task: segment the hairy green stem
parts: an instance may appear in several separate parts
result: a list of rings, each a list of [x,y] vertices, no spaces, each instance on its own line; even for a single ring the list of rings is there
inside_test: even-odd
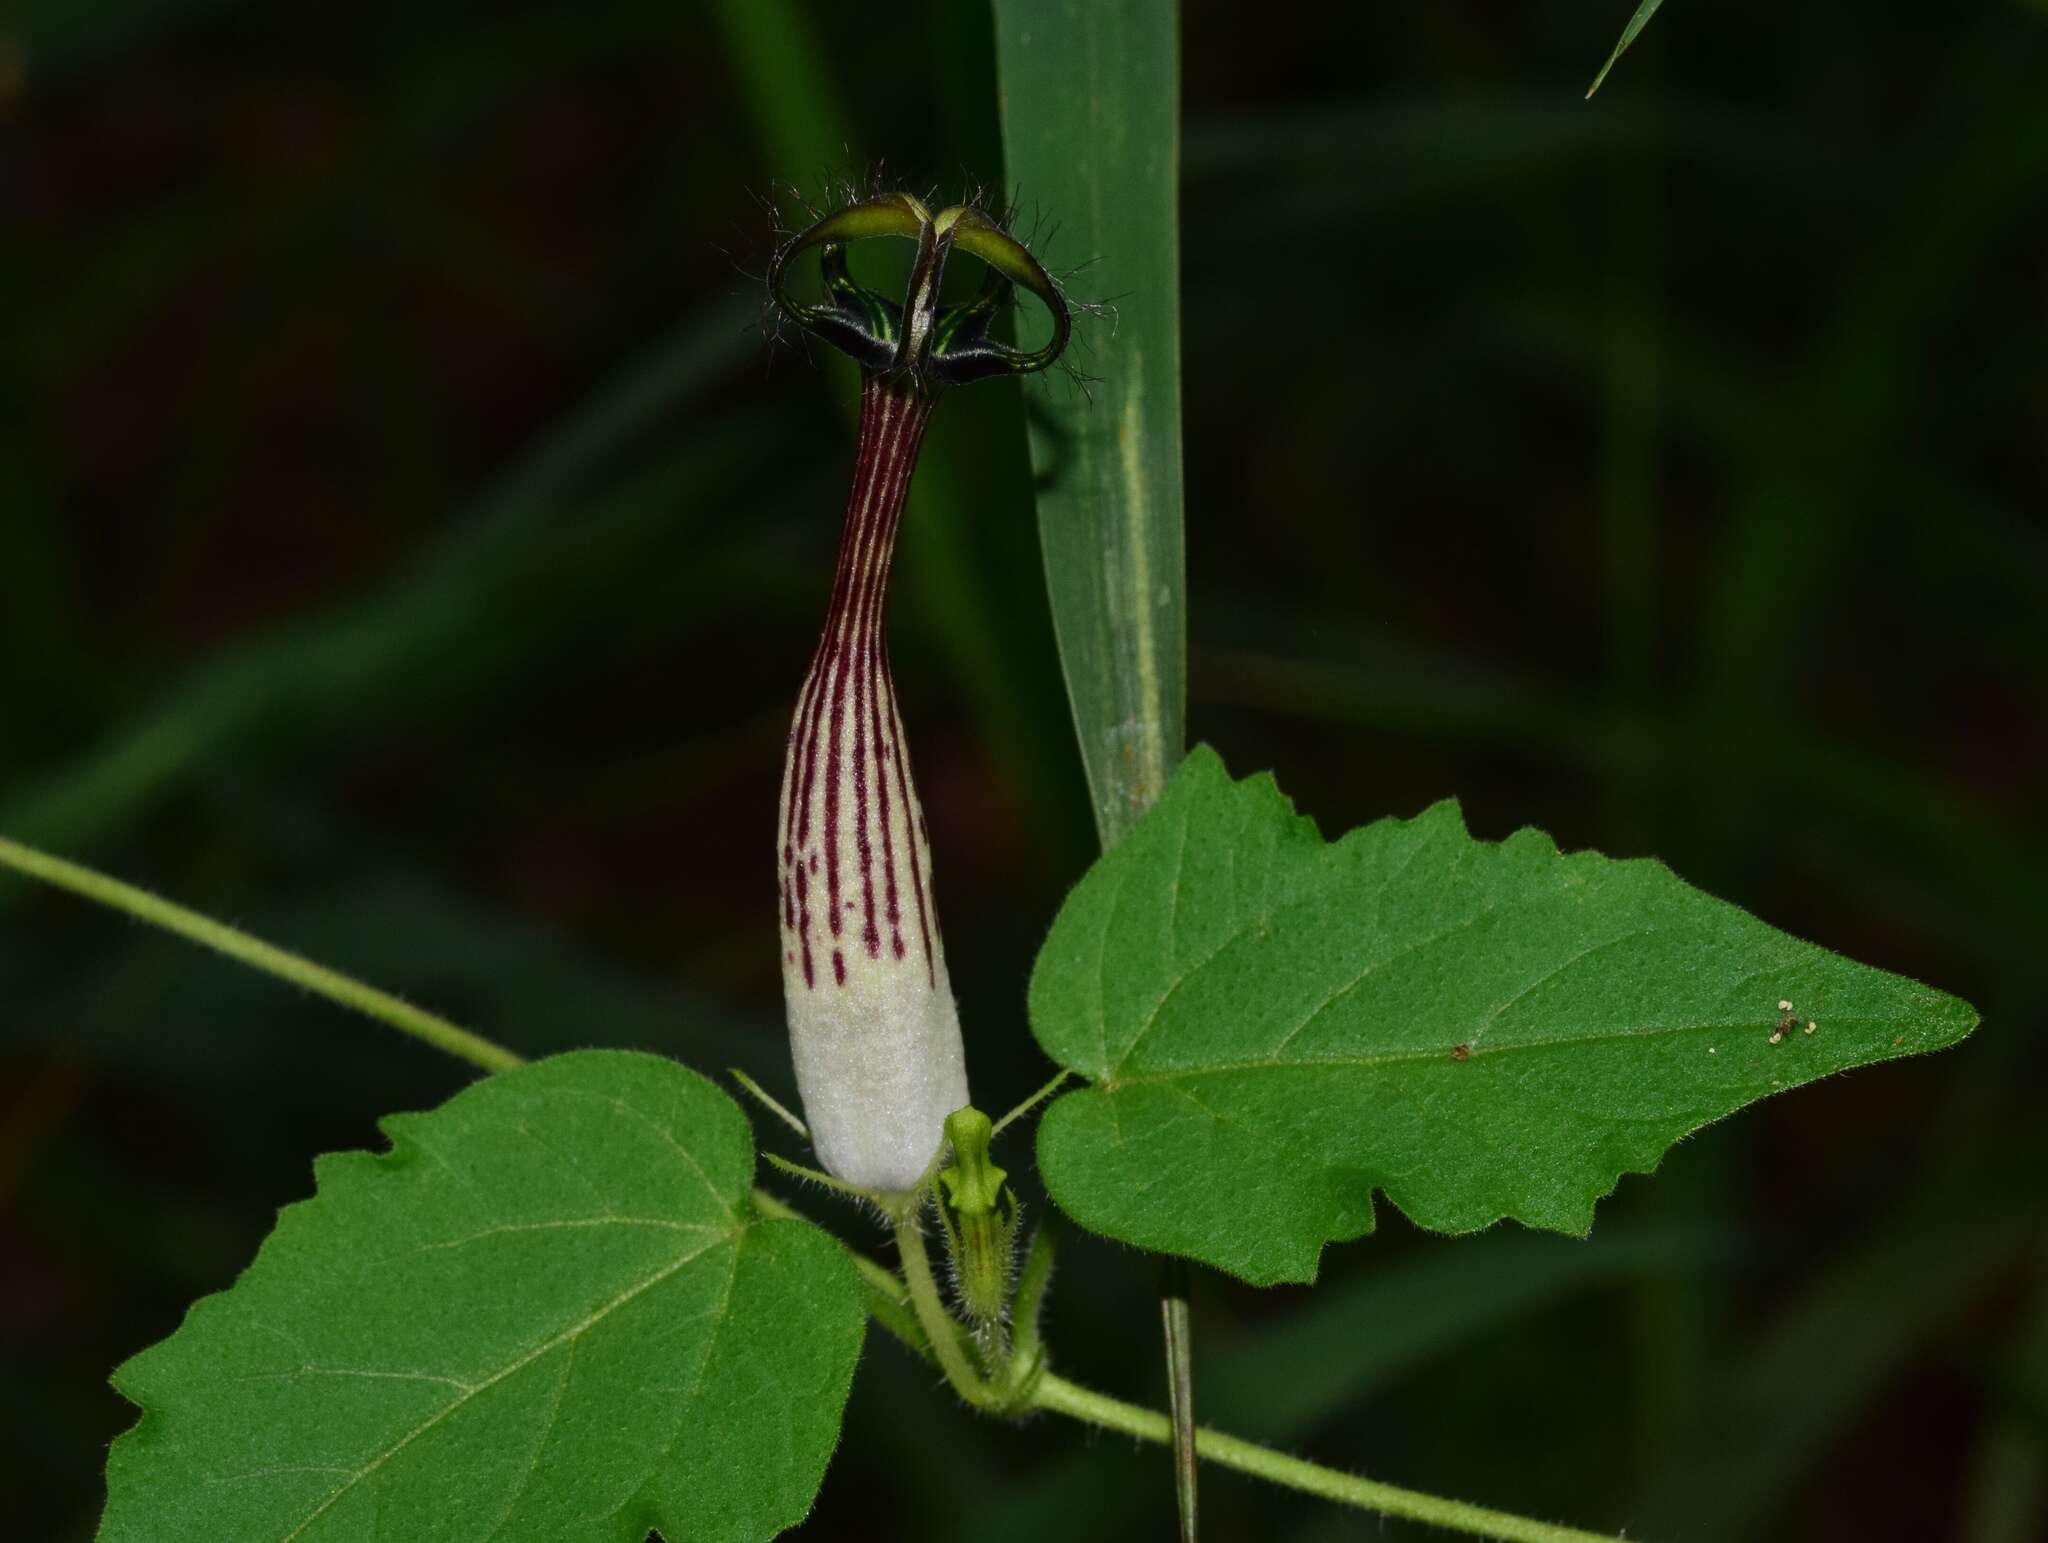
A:
[[[170,932],[376,1020],[489,1072],[505,1071],[525,1063],[523,1057],[397,997],[102,873],[0,837],[0,865]]]
[[[1617,1543],[1616,1538],[1387,1485],[1293,1457],[1202,1426],[1195,1434],[1196,1450],[1205,1460],[1333,1502],[1508,1543]],[[1039,1382],[1033,1398],[1036,1407],[1151,1442],[1166,1444],[1172,1440],[1172,1423],[1165,1414],[1103,1395],[1047,1372]]]
[[[1063,1069],[1024,1100],[995,1121],[990,1132],[991,1138],[1001,1135],[1005,1129],[1057,1092],[1074,1074]]]
[[[1202,1426],[1195,1431],[1195,1451],[1203,1459],[1331,1502],[1506,1543],[1623,1543],[1613,1536],[1555,1524],[1381,1483],[1294,1457]],[[1166,1414],[1102,1394],[1044,1370],[1037,1377],[1027,1399],[1029,1407],[1166,1446],[1174,1440],[1173,1422]],[[914,1296],[903,1280],[867,1256],[848,1249],[872,1304],[887,1303],[886,1314],[874,1314],[878,1323],[925,1361],[936,1361],[930,1342],[902,1306]],[[800,1213],[770,1194],[754,1191],[755,1209],[764,1216],[803,1219]],[[957,1323],[941,1310],[941,1336],[964,1368],[968,1360]],[[1044,1249],[1043,1272],[1049,1276],[1052,1250]],[[925,1258],[921,1240],[914,1249],[917,1258]],[[1025,1353],[1020,1331],[1019,1354]]]
[[[908,1297],[940,1367],[958,1394],[973,1407],[994,1411],[1004,1404],[1000,1390],[993,1388],[973,1362],[956,1331],[956,1322],[946,1309],[932,1275],[916,1208],[907,1208],[896,1221],[895,1233]]]
[[[1056,1214],[1049,1211],[1033,1233],[1019,1277],[1012,1308],[1012,1321],[1015,1355],[1021,1364],[1029,1366],[1043,1357],[1042,1326],[1044,1301],[1050,1284],[1058,1239],[1059,1225]]]

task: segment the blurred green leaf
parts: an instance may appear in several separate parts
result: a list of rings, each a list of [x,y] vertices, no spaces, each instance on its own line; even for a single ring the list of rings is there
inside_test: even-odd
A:
[[[778,1022],[748,1017],[704,994],[642,978],[515,917],[493,914],[398,859],[355,868],[343,860],[313,893],[244,904],[238,913],[249,928],[475,1026],[495,1041],[534,1056],[588,1043],[598,1023],[608,1044],[674,1053],[698,1064],[747,1066],[781,1090],[788,1088],[786,1045]],[[0,1017],[0,1052],[39,1048],[91,1057],[96,1065],[186,1089],[220,1087],[249,1097],[334,1102],[358,1068],[343,1048],[358,1044],[366,1079],[395,1064],[393,1048],[313,999],[281,994],[273,981],[226,963],[192,956],[168,940],[132,929],[112,938],[97,932],[83,950],[45,945],[32,960],[0,938],[0,977],[34,995],[35,1008]],[[322,1090],[302,1087],[311,1029],[336,1026],[313,1040],[331,1084]]]
[[[1581,1241],[1503,1232],[1432,1248],[1415,1258],[1365,1271],[1341,1285],[1324,1284],[1297,1310],[1275,1323],[1261,1325],[1203,1362],[1203,1398],[1219,1424],[1265,1442],[1297,1443],[1320,1425],[1405,1373],[1497,1326],[1588,1287],[1691,1269],[1724,1250],[1706,1230],[1624,1231]]]
[[[2015,1341],[2013,1355],[2003,1371],[2002,1408],[1995,1412],[1977,1453],[1965,1494],[1965,1512],[1957,1536],[1965,1543],[2028,1543],[2048,1513],[2048,1290],[2039,1294]]]
[[[1596,93],[1622,55],[1635,41],[1644,28],[1661,6],[1662,0],[1643,0],[1626,24],[1616,45],[1594,79],[1586,94],[1588,98]]]
[[[58,85],[115,51],[144,43],[160,32],[235,5],[238,0],[97,0],[83,5],[74,0],[25,0],[9,18],[22,51],[24,73],[32,85]]]
[[[1593,111],[1550,94],[1519,94],[1510,88],[1471,96],[1396,90],[1357,100],[1266,105],[1190,120],[1183,145],[1184,177],[1207,198],[1227,190],[1236,201],[1273,197],[1275,203],[1250,203],[1262,215],[1285,207],[1293,224],[1312,219],[1326,226],[1363,212],[1375,215],[1484,193],[1488,212],[1499,214],[1492,195],[1520,179],[1558,180],[1623,162],[1669,159],[1715,170],[1755,188],[1797,182],[1812,195],[1840,199],[1861,193],[1860,168],[1798,120],[1709,100],[1671,95],[1639,96]],[[1220,221],[1190,257],[1214,243],[1258,242],[1271,236],[1258,222]]]
[[[7,489],[6,518],[0,520],[0,698],[58,716],[75,712],[77,704],[68,700],[92,674],[94,650],[84,620],[86,610],[75,542],[41,473],[41,465],[27,434],[0,439],[0,485]]]
[[[1184,744],[1186,619],[1182,521],[1178,242],[1178,15],[1172,0],[994,0],[1007,175],[1025,201],[1057,225],[1065,254],[1089,264],[1075,282],[1114,302],[1116,324],[1093,327],[1080,367],[1097,378],[1087,390],[1049,390],[1033,398],[1028,415],[1048,590],[1099,835],[1112,845],[1158,795]]]
[[[768,1539],[806,1514],[833,1448],[865,1325],[857,1280],[838,1244],[806,1223],[755,1220],[747,1197],[755,1160],[746,1118],[714,1085],[668,1060],[614,1052],[577,1052],[479,1082],[434,1112],[386,1120],[391,1152],[328,1155],[317,1164],[318,1195],[286,1210],[254,1263],[231,1290],[198,1303],[175,1336],[124,1364],[114,1381],[144,1414],[112,1450],[102,1543],[176,1535],[224,1542],[446,1536],[459,1527],[513,1537],[639,1543],[654,1526],[677,1538]]]
[[[1380,820],[1329,846],[1265,776],[1234,783],[1213,751],[1197,750],[1133,834],[1099,862],[1064,905],[1032,975],[1031,1025],[1049,1056],[1097,1085],[1056,1101],[1040,1126],[1037,1155],[1050,1194],[1077,1221],[1112,1238],[1213,1263],[1255,1284],[1313,1279],[1322,1246],[1370,1231],[1375,1187],[1422,1227],[1462,1233],[1505,1219],[1580,1234],[1623,1173],[1652,1171],[1675,1140],[1756,1100],[1838,1071],[1953,1044],[1977,1022],[1966,1003],[1793,939],[1681,882],[1659,863],[1560,853],[1543,833],[1527,829],[1497,845],[1472,841],[1454,804],[1440,804],[1411,820]],[[1772,1038],[1785,998],[1822,1029]]]
[[[842,99],[827,70],[810,9],[787,0],[711,0],[708,10],[724,41],[727,57],[775,175],[801,187],[846,170],[841,164],[850,152],[851,137]]]
[[[1848,1435],[1944,1324],[1965,1320],[2022,1249],[2038,1241],[2047,1172],[2038,1110],[2022,1108],[1962,1133],[1967,1144],[1960,1156],[1922,1166],[1906,1204],[1893,1205],[1871,1233],[1830,1254],[1771,1315],[1755,1342],[1727,1357],[1709,1393],[1707,1414],[1675,1460],[1649,1483],[1639,1522],[1645,1537],[1690,1535],[1733,1540],[1771,1536],[1785,1496]]]
[[[197,668],[91,754],[11,794],[0,808],[0,830],[68,850],[101,838],[186,776],[260,733],[266,755],[274,757],[290,743],[324,743],[361,734],[363,705],[418,693],[425,682],[476,673],[510,688],[509,655],[537,651],[551,640],[538,621],[608,619],[614,610],[601,582],[605,573],[628,571],[659,541],[672,542],[681,520],[706,520],[729,509],[711,493],[738,465],[757,466],[758,436],[727,425],[705,428],[677,455],[603,504],[601,516],[555,526],[548,522],[624,444],[653,426],[682,397],[709,384],[747,346],[739,314],[720,307],[693,319],[597,396],[480,500],[438,552],[389,588],[335,614],[237,644]]]
[[[1798,433],[1766,435],[1769,453],[1754,460],[1723,521],[1698,631],[1698,737],[1728,739],[1762,719],[1797,718],[1824,650],[1809,646],[1825,627],[1854,570],[1847,557],[1871,536],[1871,510],[1885,498],[1896,446],[1916,443],[1915,425],[1931,394],[1945,390],[1941,372],[1927,366],[1940,331],[2003,253],[2001,238],[2041,206],[2048,183],[2048,94],[2039,89],[2048,46],[2039,29],[2000,14],[1980,23],[1944,79],[1923,129],[1894,167],[1884,224],[1856,246],[1861,266],[1840,288],[1834,321],[1784,400],[1796,408]],[[1752,852],[1745,838],[1771,757],[1718,767],[1700,786],[1702,814],[1733,867]],[[1877,768],[1886,781],[1900,780],[1893,768]]]
[[[1752,824],[1745,839],[1772,838],[1782,855],[1801,848],[1853,890],[1866,882],[1864,873],[1840,874],[1846,864],[1881,871],[1889,884],[1913,879],[1929,891],[1929,928],[1952,930],[1959,948],[2010,963],[2014,944],[2048,924],[2048,894],[2037,881],[2048,860],[2041,842],[1885,755],[1807,729],[1794,756],[1759,756],[1750,739],[1705,729],[1689,712],[1632,713],[1604,708],[1530,675],[1481,661],[1348,636],[1344,618],[1205,598],[1205,614],[1227,618],[1231,632],[1291,646],[1336,645],[1343,658],[1288,658],[1221,647],[1196,650],[1201,700],[1250,711],[1528,757],[1607,778],[1651,776],[1676,795],[1693,779],[1750,779],[1767,791],[1777,820]]]

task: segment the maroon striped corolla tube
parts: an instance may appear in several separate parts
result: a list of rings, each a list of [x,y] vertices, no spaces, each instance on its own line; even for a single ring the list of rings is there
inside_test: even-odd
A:
[[[943,1141],[946,1116],[969,1103],[963,1040],[938,929],[930,846],[892,679],[886,640],[889,582],[899,524],[926,428],[941,389],[1000,373],[1026,373],[1050,365],[1067,340],[1067,315],[1056,286],[1025,250],[977,208],[955,207],[933,215],[915,198],[894,194],[843,208],[792,239],[778,253],[770,277],[777,304],[794,320],[863,364],[858,448],[824,628],[798,700],[784,767],[778,824],[782,967],[795,1070],[813,1145],[825,1169],[850,1184],[897,1195],[918,1186]],[[847,242],[880,235],[907,237],[919,245],[905,300],[900,305],[855,284],[844,261]],[[989,339],[987,330],[1017,283],[1044,300],[1055,320],[1047,347],[1028,354]],[[945,259],[956,248],[982,260],[989,278],[971,301],[948,307],[938,304]],[[814,245],[821,251],[826,303],[800,304],[784,286],[789,259]]]

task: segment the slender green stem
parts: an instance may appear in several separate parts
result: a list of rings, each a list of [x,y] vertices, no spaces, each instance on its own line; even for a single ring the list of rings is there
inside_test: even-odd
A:
[[[1197,1543],[1198,1485],[1196,1435],[1193,1396],[1191,1329],[1187,1264],[1183,1260],[1162,1257],[1158,1273],[1175,1471],[1176,1496],[1182,1543]]]
[[[990,1410],[1000,1409],[1005,1401],[976,1368],[958,1336],[956,1322],[946,1310],[933,1277],[916,1208],[908,1208],[899,1216],[895,1232],[909,1300],[936,1356],[940,1368],[961,1397],[975,1407]]]
[[[1511,1543],[1618,1543],[1614,1537],[1541,1521],[1387,1485],[1295,1458],[1204,1427],[1196,1432],[1196,1448],[1201,1458],[1339,1504]],[[1033,1400],[1036,1406],[1087,1423],[1163,1445],[1172,1439],[1172,1424],[1166,1415],[1095,1392],[1048,1372],[1039,1382]]]
[[[1059,1089],[1074,1074],[1063,1069],[1024,1101],[1013,1108],[995,1122],[990,1133],[992,1139]]]
[[[180,936],[406,1033],[488,1072],[505,1071],[525,1063],[520,1055],[394,996],[141,889],[85,867],[0,837],[0,865]]]
[[[793,1177],[818,1186],[892,1217],[900,1210],[903,1197],[848,1183],[820,1170],[796,1163],[775,1153],[766,1152],[761,1155],[771,1166]]]
[[[1019,1277],[1012,1308],[1014,1352],[1019,1363],[1028,1367],[1043,1356],[1043,1307],[1052,1274],[1058,1239],[1059,1224],[1057,1214],[1049,1211],[1033,1233]]]
[[[1508,1543],[1624,1543],[1613,1536],[1554,1524],[1372,1481],[1294,1457],[1206,1428],[1196,1429],[1196,1454],[1214,1463],[1333,1502]],[[1173,1440],[1172,1420],[1165,1414],[1104,1395],[1042,1370],[1023,1397],[1027,1406],[1163,1445]],[[925,1336],[905,1333],[902,1303],[918,1294],[878,1262],[849,1250],[873,1301],[878,1299],[894,1307],[892,1318],[876,1317],[883,1327],[927,1361],[938,1360]],[[928,1300],[939,1316],[939,1342],[951,1344],[952,1354],[964,1369],[968,1363],[957,1325],[944,1311],[933,1286]],[[754,1191],[755,1208],[764,1216],[801,1219],[798,1212],[764,1191]],[[1039,1285],[1030,1293],[1034,1310],[1051,1266],[1052,1248],[1046,1245]],[[927,1257],[920,1238],[905,1254],[923,1263]],[[1039,1251],[1036,1239],[1024,1273],[1031,1278]],[[1021,1359],[1026,1346],[1020,1329],[1018,1348]],[[924,1280],[932,1286],[927,1263]],[[1027,1294],[1020,1284],[1020,1305]]]
[[[864,1272],[861,1277],[869,1315],[901,1343],[924,1359],[931,1360],[930,1342],[916,1318],[903,1299],[892,1295]]]
[[[738,1067],[728,1067],[728,1074],[745,1091],[781,1120],[801,1138],[806,1141],[810,1140],[808,1129],[804,1122],[771,1095],[752,1077]]]

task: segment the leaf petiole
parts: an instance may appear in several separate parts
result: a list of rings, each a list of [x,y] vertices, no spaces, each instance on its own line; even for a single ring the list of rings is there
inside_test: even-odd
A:
[[[766,1091],[754,1078],[738,1067],[727,1067],[727,1073],[741,1088],[782,1121],[802,1139],[808,1142],[810,1138],[809,1130],[802,1120]]]
[[[991,1137],[999,1136],[1005,1129],[1048,1099],[1064,1085],[1074,1074],[1069,1070],[1063,1069],[1026,1099],[996,1120],[990,1133]]]

